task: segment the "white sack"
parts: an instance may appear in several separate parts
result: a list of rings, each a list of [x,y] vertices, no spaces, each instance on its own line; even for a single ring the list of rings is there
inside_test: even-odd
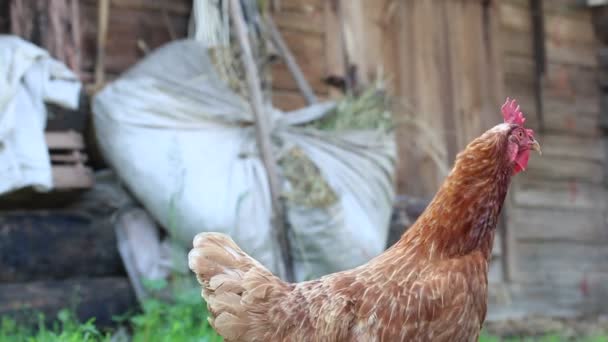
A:
[[[271,211],[270,196],[264,168],[258,153],[249,105],[222,83],[215,72],[203,45],[194,41],[183,40],[170,43],[154,52],[119,79],[102,90],[93,100],[94,123],[101,150],[121,179],[149,212],[184,246],[190,247],[193,236],[202,231],[217,231],[229,234],[246,251],[274,272],[282,272],[283,268],[270,222]],[[288,218],[291,228],[290,238],[295,254],[295,267],[298,280],[356,266],[384,251],[393,199],[394,143],[392,138],[375,132],[331,134],[299,126],[321,116],[332,104],[321,104],[291,113],[282,113],[269,106],[276,152],[295,146],[300,147],[316,165],[340,200],[330,208],[304,208],[287,201]]]
[[[51,58],[47,52],[34,45],[15,36],[0,35],[0,194],[31,186],[40,191],[49,191],[53,186],[50,159],[44,136],[47,114],[44,102],[53,103],[71,109],[77,108],[81,85],[75,74],[60,62]]]

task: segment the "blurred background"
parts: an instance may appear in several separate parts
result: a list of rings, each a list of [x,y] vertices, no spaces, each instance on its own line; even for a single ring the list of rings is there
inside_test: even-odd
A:
[[[357,266],[391,246],[423,210],[450,169],[456,155],[468,142],[501,121],[499,109],[506,97],[516,98],[542,146],[543,156],[531,159],[528,170],[515,178],[503,210],[491,262],[488,335],[518,335],[595,336],[606,341],[608,302],[608,153],[606,149],[608,116],[608,1],[598,0],[277,0],[241,1],[254,69],[240,62],[249,55],[239,40],[225,0],[0,0],[0,169],[0,309],[5,331],[17,331],[41,311],[47,322],[84,322],[94,317],[96,334],[139,338],[137,327],[155,326],[152,318],[175,309],[175,293],[197,292],[184,260],[194,235],[201,231],[223,231],[275,272],[298,281]],[[198,294],[185,300],[188,310],[160,319],[187,322],[192,325],[166,328],[193,334],[207,334]],[[262,100],[256,110],[256,92]]]

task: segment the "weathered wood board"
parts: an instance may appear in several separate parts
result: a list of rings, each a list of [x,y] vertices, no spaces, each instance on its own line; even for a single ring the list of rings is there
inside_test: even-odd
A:
[[[171,40],[171,32],[175,32],[176,38],[182,38],[186,36],[188,22],[192,4],[192,0],[166,1],[162,2],[154,1],[130,0],[111,0],[107,38],[106,55],[106,73],[116,75],[121,73],[141,59],[145,54],[138,46],[138,41],[143,41],[151,50]],[[95,61],[97,30],[97,1],[86,0],[81,5],[83,38],[83,69],[87,72],[92,72]]]
[[[34,211],[22,212],[7,211],[0,213],[0,282],[19,282],[40,280],[63,279],[74,277],[91,277],[114,276],[125,273],[118,253],[114,231],[110,218],[94,218],[78,212],[56,211]]]
[[[561,208],[539,208],[520,207],[509,210],[509,226],[518,241],[554,242],[564,242],[596,244],[601,243],[605,244],[608,243],[608,231],[605,227],[606,214],[601,210],[579,210],[571,208],[567,209]]]
[[[24,323],[37,324],[38,317],[33,313],[44,312],[47,322],[56,321],[57,313],[63,309],[74,309],[78,319],[83,322],[95,317],[96,326],[107,327],[115,324],[112,318],[117,315],[121,315],[136,307],[137,303],[127,278],[123,277],[105,277],[101,278],[84,278],[59,281],[43,281],[23,283],[0,283],[0,317],[7,316],[13,317]]]

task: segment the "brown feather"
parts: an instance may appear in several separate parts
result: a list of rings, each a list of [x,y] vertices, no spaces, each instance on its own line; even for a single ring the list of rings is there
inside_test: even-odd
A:
[[[475,140],[459,155],[452,171],[424,213],[393,247],[360,267],[328,275],[320,279],[289,285],[273,275],[259,263],[246,254],[226,235],[215,233],[202,233],[195,238],[193,250],[189,253],[189,264],[203,288],[203,296],[213,317],[212,326],[229,341],[476,341],[486,314],[488,265],[496,224],[510,180],[512,168],[505,157],[508,129],[503,123]]]

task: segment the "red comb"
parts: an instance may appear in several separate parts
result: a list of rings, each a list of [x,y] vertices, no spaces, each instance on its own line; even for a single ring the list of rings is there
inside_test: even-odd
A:
[[[505,123],[516,124],[523,126],[525,119],[522,112],[520,111],[520,107],[515,99],[507,98],[501,109]]]

